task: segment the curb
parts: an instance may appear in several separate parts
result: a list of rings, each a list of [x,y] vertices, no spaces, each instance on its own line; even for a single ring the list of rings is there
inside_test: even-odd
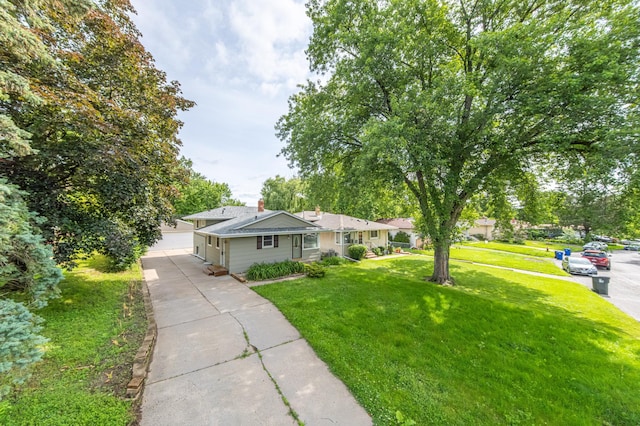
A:
[[[157,325],[155,319],[149,291],[147,283],[143,278],[142,282],[143,286],[142,290],[145,308],[148,324],[146,335],[135,357],[132,368],[132,377],[127,386],[126,397],[135,401],[140,397],[147,374],[148,368],[151,360],[151,356],[154,348],[157,336]]]

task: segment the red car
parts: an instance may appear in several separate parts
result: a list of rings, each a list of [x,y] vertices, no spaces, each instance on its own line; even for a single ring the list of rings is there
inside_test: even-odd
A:
[[[610,271],[611,267],[611,263],[608,253],[598,250],[585,250],[582,254],[582,256],[590,260],[596,267],[600,267],[605,268]]]

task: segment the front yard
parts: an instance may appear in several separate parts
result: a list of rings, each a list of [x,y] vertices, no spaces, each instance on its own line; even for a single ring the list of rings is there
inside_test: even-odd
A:
[[[136,413],[133,401],[124,399],[127,384],[130,379],[133,360],[146,331],[147,321],[141,294],[141,269],[136,266],[123,273],[104,273],[105,258],[98,256],[88,261],[82,261],[77,269],[65,273],[65,280],[61,282],[62,296],[37,313],[46,320],[42,334],[49,339],[43,361],[36,365],[31,379],[0,403],[0,425],[116,425],[120,426],[129,424],[135,420]]]
[[[426,256],[410,256],[331,268],[324,279],[302,279],[254,288],[257,292],[272,300],[310,343],[318,354],[347,385],[377,424],[492,424],[640,425],[640,324],[581,285],[556,279],[536,277],[479,265],[451,262],[457,286],[443,287],[424,282],[432,271],[432,261]]]

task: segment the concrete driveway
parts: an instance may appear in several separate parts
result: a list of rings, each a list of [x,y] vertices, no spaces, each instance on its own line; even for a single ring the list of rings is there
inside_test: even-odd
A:
[[[297,331],[271,303],[231,277],[214,277],[204,274],[202,261],[190,255],[190,249],[152,250],[142,259],[145,279],[148,285],[158,330],[157,339],[144,389],[141,410],[141,425],[296,425],[300,421],[307,425],[371,425],[371,418],[358,404],[341,381],[332,374]]]

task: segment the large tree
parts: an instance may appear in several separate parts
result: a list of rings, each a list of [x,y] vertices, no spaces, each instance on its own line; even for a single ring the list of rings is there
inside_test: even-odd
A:
[[[272,210],[285,210],[291,212],[299,212],[306,209],[312,208],[306,199],[305,192],[306,185],[302,180],[296,177],[290,179],[277,175],[273,178],[268,178],[263,184],[261,191],[261,195],[265,203],[266,208]]]
[[[221,183],[212,181],[208,179],[202,174],[193,170],[192,165],[192,161],[183,157],[180,161],[182,167],[186,169],[189,177],[187,182],[178,186],[178,194],[173,202],[176,217],[181,217],[227,205],[245,205],[240,201],[232,198],[232,193],[227,183]]]
[[[449,270],[449,250],[457,221],[471,196],[528,169],[533,162],[568,152],[598,149],[610,143],[630,113],[630,96],[638,85],[639,10],[632,1],[467,0],[453,1],[419,0],[310,0],[307,10],[315,28],[307,51],[312,71],[326,75],[322,81],[308,83],[290,99],[289,111],[277,124],[279,137],[287,143],[282,153],[304,174],[322,173],[338,164],[389,182],[404,182],[419,205],[426,233],[431,237],[435,250],[432,282],[453,283]]]
[[[144,247],[159,239],[159,224],[173,215],[170,200],[175,196],[176,184],[187,178],[176,160],[180,144],[177,135],[181,123],[176,117],[178,112],[194,105],[181,96],[178,83],[167,81],[164,73],[156,69],[152,58],[139,42],[139,34],[128,16],[134,11],[127,0],[97,0],[78,2],[5,0],[2,13],[18,25],[17,32],[26,34],[38,43],[22,43],[20,48],[11,48],[22,41],[13,39],[12,32],[5,32],[0,57],[17,83],[27,87],[41,102],[25,103],[21,96],[1,100],[0,111],[32,151],[26,155],[7,155],[0,163],[0,173],[23,190],[30,209],[45,219],[41,227],[45,237],[52,244],[56,261],[66,263],[81,255],[98,251],[110,257],[114,268],[122,268],[133,262]],[[14,143],[14,151],[27,149],[25,143]],[[35,26],[34,21],[46,19],[47,25]],[[39,56],[33,45],[47,54]]]

